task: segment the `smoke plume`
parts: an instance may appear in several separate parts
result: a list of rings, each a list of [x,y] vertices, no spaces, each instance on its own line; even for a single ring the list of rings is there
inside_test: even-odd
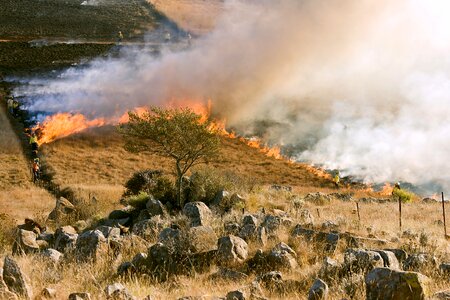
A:
[[[52,112],[80,112],[92,117],[113,117],[137,106],[158,105],[190,99],[205,102],[211,98],[213,114],[227,119],[227,124],[242,133],[262,135],[267,141],[295,148],[297,159],[344,170],[344,174],[352,174],[367,181],[380,182],[401,180],[416,184],[434,182],[450,187],[450,130],[450,4],[445,0],[422,1],[418,0],[281,0],[243,1],[226,1],[224,13],[212,32],[193,41],[190,48],[179,51],[165,51],[157,56],[136,52],[124,53],[123,57],[95,60],[89,67],[81,69],[73,68],[62,74],[60,78],[27,92],[37,97],[29,109]]]

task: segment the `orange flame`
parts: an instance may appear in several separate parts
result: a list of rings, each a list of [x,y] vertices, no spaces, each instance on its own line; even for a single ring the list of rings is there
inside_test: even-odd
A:
[[[40,129],[39,130],[41,133],[38,139],[38,143],[41,144],[49,143],[55,140],[84,130],[91,127],[97,127],[102,126],[107,122],[102,118],[91,120],[87,120],[85,116],[81,114],[59,113],[54,115],[46,117],[42,124],[36,126],[34,130]]]
[[[382,189],[383,190],[379,191],[379,194],[383,196],[390,196],[392,195],[393,187],[390,183],[385,183],[385,184]]]
[[[306,166],[306,169],[310,172],[319,177],[328,180],[333,180],[333,177],[329,173],[322,169],[317,167],[311,166]]]

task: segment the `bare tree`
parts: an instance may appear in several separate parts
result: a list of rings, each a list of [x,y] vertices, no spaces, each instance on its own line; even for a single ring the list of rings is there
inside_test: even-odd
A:
[[[183,203],[182,191],[183,177],[192,166],[203,163],[219,154],[220,141],[219,136],[209,120],[202,120],[202,116],[197,114],[188,108],[178,109],[168,109],[153,107],[151,110],[139,115],[135,113],[129,112],[129,122],[119,126],[119,131],[126,139],[125,150],[135,152],[155,151],[170,158],[175,162],[177,197],[177,203],[182,209]]]

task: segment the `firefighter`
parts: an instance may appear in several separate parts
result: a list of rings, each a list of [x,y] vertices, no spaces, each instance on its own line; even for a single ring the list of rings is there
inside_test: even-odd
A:
[[[37,137],[35,133],[34,133],[30,135],[30,138],[29,143],[31,147],[32,152],[33,151],[37,151],[38,149],[38,141]]]
[[[8,97],[7,102],[7,106],[8,110],[11,115],[13,114],[13,99],[10,97]]]
[[[40,172],[40,162],[39,158],[35,158],[33,161],[32,166],[33,180],[34,184],[39,178]]]
[[[118,33],[118,43],[120,44],[122,42],[123,38],[123,34],[120,30]]]
[[[339,171],[337,171],[333,179],[333,181],[335,185],[336,188],[339,188],[340,179],[340,175]]]
[[[18,117],[19,106],[19,102],[17,100],[13,100],[12,108],[13,112],[13,116],[16,117]]]

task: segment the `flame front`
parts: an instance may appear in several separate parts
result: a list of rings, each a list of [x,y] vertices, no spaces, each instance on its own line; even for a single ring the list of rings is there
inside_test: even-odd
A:
[[[40,134],[38,134],[38,143],[41,144],[49,143],[57,139],[68,136],[72,134],[80,132],[88,128],[103,126],[107,122],[102,118],[91,120],[86,119],[84,115],[77,113],[78,114],[64,113],[59,113],[54,115],[46,117],[42,124],[39,124],[33,129]]]

